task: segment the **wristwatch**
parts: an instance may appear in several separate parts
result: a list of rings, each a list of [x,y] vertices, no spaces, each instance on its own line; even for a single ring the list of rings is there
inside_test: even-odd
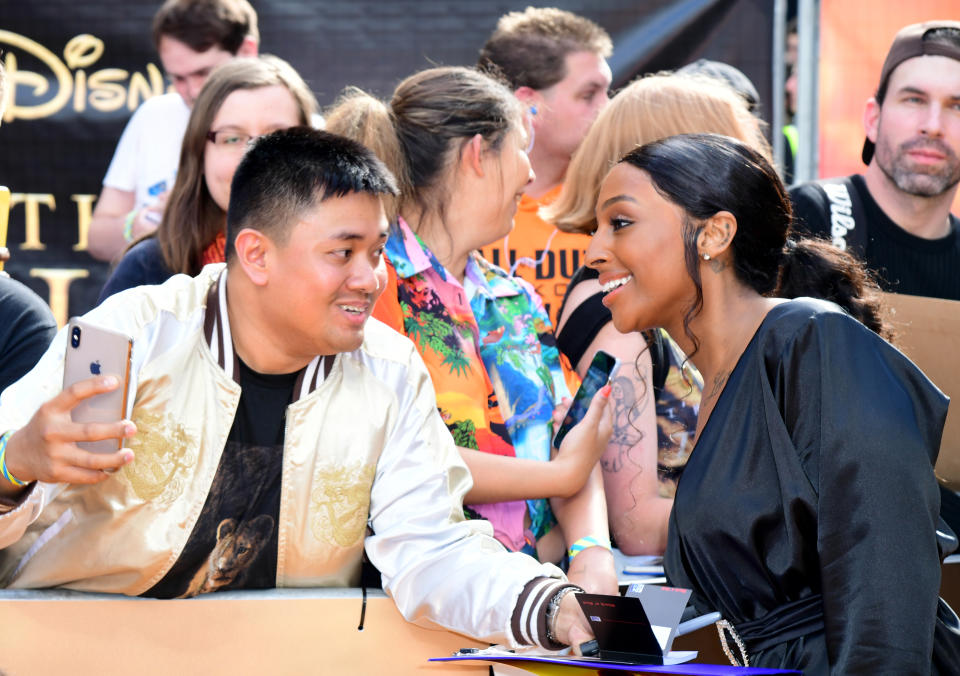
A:
[[[555,630],[556,616],[563,598],[570,592],[584,593],[583,589],[575,585],[570,584],[560,588],[549,602],[546,611],[547,641],[557,646],[566,647],[566,645],[557,639]]]

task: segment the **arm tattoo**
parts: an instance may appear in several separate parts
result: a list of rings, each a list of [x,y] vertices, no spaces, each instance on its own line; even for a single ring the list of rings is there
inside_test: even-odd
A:
[[[635,392],[634,384],[628,377],[618,376],[611,382],[614,390],[613,399],[613,428],[607,451],[601,459],[601,467],[604,472],[619,472],[628,461],[633,465],[639,464],[629,457],[629,451],[643,438],[643,434],[634,424],[640,413]]]

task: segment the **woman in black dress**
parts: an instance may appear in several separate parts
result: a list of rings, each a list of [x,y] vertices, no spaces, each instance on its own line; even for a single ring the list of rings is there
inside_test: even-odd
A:
[[[693,603],[702,611],[719,610],[732,629],[726,633],[731,650],[753,666],[803,669],[805,674],[850,673],[925,673],[955,669],[938,661],[934,643],[940,569],[936,532],[939,498],[933,469],[946,413],[947,399],[898,351],[831,302],[806,298],[787,300],[767,297],[783,273],[803,277],[798,249],[808,246],[788,240],[791,218],[789,202],[777,174],[759,154],[732,138],[714,135],[681,135],[654,142],[629,153],[605,178],[597,203],[598,227],[587,253],[587,263],[598,271],[615,327],[622,332],[664,327],[705,376],[694,448],[678,485],[669,527],[665,565],[670,583],[694,589]],[[851,279],[850,257],[822,246],[818,265],[835,268],[837,277]]]

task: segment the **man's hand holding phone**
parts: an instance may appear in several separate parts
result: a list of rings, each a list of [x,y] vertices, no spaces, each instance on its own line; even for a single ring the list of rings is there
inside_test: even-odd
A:
[[[101,482],[109,477],[108,472],[120,468],[133,460],[134,454],[129,448],[110,453],[91,452],[76,446],[77,442],[130,438],[137,433],[133,421],[123,420],[112,422],[73,422],[71,412],[78,405],[94,396],[113,391],[121,386],[119,379],[113,376],[99,376],[78,381],[41,406],[28,423],[9,438],[4,459],[11,475],[24,482],[40,481],[53,483],[90,484]],[[21,489],[0,478],[0,493],[9,497],[18,493]]]
[[[568,593],[561,601],[556,618],[555,629],[557,641],[570,646],[574,655],[581,655],[580,645],[594,637],[593,632],[573,593]]]

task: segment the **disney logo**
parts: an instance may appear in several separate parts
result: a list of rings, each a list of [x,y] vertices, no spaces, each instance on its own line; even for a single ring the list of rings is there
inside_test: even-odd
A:
[[[135,110],[142,100],[164,93],[166,89],[164,75],[153,62],[146,65],[146,74],[115,68],[106,68],[90,72],[86,70],[100,59],[104,50],[103,40],[89,34],[80,34],[70,39],[64,47],[62,60],[45,46],[25,36],[0,29],[0,47],[7,46],[4,62],[9,84],[9,100],[3,120],[9,122],[18,119],[40,119],[53,116],[68,105],[76,112],[84,112],[88,106],[102,112],[113,112],[125,106],[131,111]],[[51,75],[19,69],[17,51],[35,58],[48,68]],[[28,98],[41,101],[18,105],[18,94],[25,90],[30,94]]]

